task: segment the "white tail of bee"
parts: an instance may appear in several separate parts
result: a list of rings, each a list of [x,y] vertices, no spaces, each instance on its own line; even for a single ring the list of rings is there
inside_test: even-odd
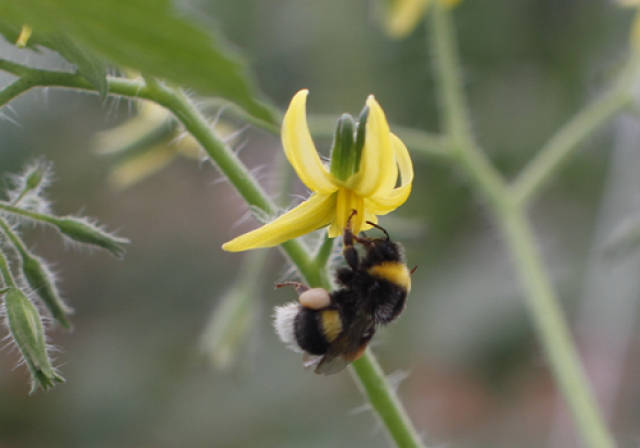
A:
[[[295,319],[300,309],[300,305],[295,302],[289,302],[291,303],[276,307],[274,311],[274,320],[273,322],[276,333],[284,344],[290,349],[297,352],[301,352],[301,350],[297,343],[295,335]]]

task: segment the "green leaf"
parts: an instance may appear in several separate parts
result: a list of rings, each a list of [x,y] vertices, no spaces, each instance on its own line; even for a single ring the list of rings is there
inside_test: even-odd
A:
[[[177,15],[169,0],[102,0],[98,1],[76,0],[0,0],[0,17],[9,18],[15,24],[29,23],[34,30],[63,33],[79,45],[95,50],[114,63],[123,67],[135,69],[146,75],[165,79],[181,85],[193,87],[201,93],[222,97],[239,105],[257,119],[273,124],[278,122],[271,108],[257,99],[255,89],[245,70],[245,65],[233,52],[210,35]]]
[[[70,39],[61,33],[47,33],[35,31],[27,43],[28,48],[36,50],[38,46],[43,46],[51,49],[57,52],[68,61],[76,66],[77,72],[93,85],[103,97],[107,95],[107,67],[106,63],[92,52],[87,50]],[[0,20],[0,33],[10,42],[15,44],[21,29],[21,25]]]
[[[79,74],[81,75],[95,87],[103,98],[107,93],[107,65],[104,60],[77,44],[69,38],[60,33],[53,33],[42,38],[44,45],[56,51],[67,60],[75,65]]]

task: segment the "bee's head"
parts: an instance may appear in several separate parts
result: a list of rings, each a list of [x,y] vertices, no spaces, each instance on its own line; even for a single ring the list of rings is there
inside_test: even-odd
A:
[[[368,252],[372,252],[376,254],[376,257],[380,262],[385,261],[397,261],[401,260],[402,256],[402,252],[400,246],[396,243],[392,241],[388,238],[376,238],[370,240],[371,244],[368,248]]]
[[[380,262],[387,261],[400,261],[402,258],[402,250],[398,244],[392,241],[386,229],[368,220],[367,223],[383,232],[385,237],[379,238],[370,238],[366,240],[368,242],[365,244],[368,253],[375,254],[375,258]]]

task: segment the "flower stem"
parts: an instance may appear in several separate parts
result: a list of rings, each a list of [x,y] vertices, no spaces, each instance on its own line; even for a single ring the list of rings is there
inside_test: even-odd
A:
[[[526,218],[523,203],[516,201],[516,197],[483,153],[478,148],[470,131],[470,122],[467,116],[459,69],[455,39],[448,13],[439,2],[433,2],[431,11],[432,43],[443,111],[445,115],[445,129],[458,147],[456,161],[465,171],[474,184],[492,206],[493,213],[501,228],[513,258],[522,285],[527,297],[528,308],[538,337],[544,348],[557,384],[568,404],[585,445],[594,448],[609,448],[615,445],[605,425],[581,365],[566,322],[551,284],[543,267],[540,255],[536,250],[533,236]],[[562,157],[551,158],[543,172],[548,174],[561,161]],[[597,119],[584,120],[590,123],[598,123],[602,114],[591,112]],[[567,145],[561,145],[561,149],[553,152],[562,153]]]
[[[351,364],[351,371],[368,396],[369,400],[388,430],[397,447],[404,448],[419,448],[424,446],[420,438],[392,387],[387,381],[383,371],[370,349],[367,349],[362,357]]]
[[[432,54],[436,64],[436,78],[440,103],[443,113],[444,128],[452,144],[453,160],[463,166],[487,199],[498,210],[503,205],[501,199],[506,192],[505,183],[502,177],[476,143],[471,132],[470,123],[465,103],[457,53],[456,41],[445,6],[436,1],[430,16]]]
[[[11,273],[8,262],[4,254],[0,250],[0,277],[2,278],[5,288],[6,293],[6,289],[15,288],[16,286],[15,282]]]
[[[54,216],[46,214],[35,212],[12,205],[3,201],[0,201],[0,210],[19,216],[25,217],[33,220],[41,222],[50,224],[54,224],[58,218]]]
[[[333,248],[335,239],[328,236],[328,232],[325,232],[324,236],[314,256],[314,260],[316,265],[319,269],[325,269],[333,251]]]
[[[523,171],[517,178],[512,186],[514,198],[517,203],[528,203],[540,189],[544,183],[573,152],[579,148],[579,144],[619,112],[630,105],[633,101],[631,85],[635,71],[635,64],[629,64],[610,88],[591,104],[579,112],[554,135],[550,139],[527,165]]]
[[[108,77],[108,93],[112,95],[151,100],[169,109],[200,144],[246,202],[269,214],[275,213],[276,207],[248,170],[231,149],[215,135],[209,123],[192,101],[178,89],[168,87],[159,83],[149,86],[142,80],[132,80],[120,78]],[[394,440],[402,447],[423,447],[406,413],[386,379],[373,354],[368,350],[360,359],[353,364],[353,370],[361,383],[369,400]],[[92,91],[96,89],[82,77],[75,74],[33,69],[0,59],[0,69],[30,80],[32,86],[55,86]],[[297,241],[291,240],[281,245],[282,250],[297,268],[304,279],[311,286],[331,287],[325,267],[319,267],[314,259],[309,255],[309,250]],[[17,214],[19,210],[6,204],[0,204],[2,209]],[[29,216],[35,220],[42,217]]]
[[[589,389],[588,381],[583,370],[556,296],[542,265],[540,256],[535,246],[532,232],[522,210],[515,206],[513,211],[503,216],[500,221],[526,293],[528,298],[527,303],[534,321],[538,334],[541,339],[557,380],[586,444],[591,447],[604,448],[615,446],[612,438],[608,432],[594,398]]]
[[[20,78],[3,88],[0,92],[0,105],[5,104],[10,101],[14,98],[25,92],[34,86],[33,82],[28,78]]]

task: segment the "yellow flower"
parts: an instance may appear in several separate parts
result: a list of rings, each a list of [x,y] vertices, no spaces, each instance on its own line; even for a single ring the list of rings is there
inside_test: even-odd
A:
[[[384,23],[386,31],[391,37],[398,38],[402,38],[408,35],[413,30],[424,15],[431,0],[386,0],[391,3],[387,7]],[[454,6],[461,0],[435,0],[441,2],[447,6]]]
[[[200,161],[203,157],[202,149],[195,139],[188,133],[184,133],[177,121],[167,109],[149,101],[144,101],[137,104],[137,115],[120,125],[105,131],[99,132],[94,140],[94,151],[101,155],[112,156],[116,159],[108,178],[109,184],[117,190],[122,190],[130,187],[160,171],[167,166],[179,156]],[[217,121],[214,131],[220,136],[229,135],[236,130]]]
[[[282,139],[285,155],[301,180],[313,193],[306,201],[266,225],[232,240],[222,246],[224,250],[233,252],[273,246],[329,225],[329,237],[336,237],[342,233],[353,210],[357,212],[351,223],[354,233],[372,228],[366,221],[377,223],[377,216],[389,213],[405,202],[410,194],[413,178],[412,162],[406,147],[398,137],[390,132],[383,110],[371,94],[368,98],[355,136],[351,117],[345,114],[339,121],[333,150],[330,171],[322,162],[316,150],[308,128],[306,116],[306,99],[309,91],[305,89],[295,94],[284,117],[282,127]]]
[[[16,41],[15,45],[20,48],[25,48],[32,34],[32,28],[27,24],[23,25],[19,34]]]
[[[636,8],[635,18],[631,27],[631,32],[630,39],[632,48],[636,53],[640,53],[640,0],[618,0],[618,4],[625,7],[632,7]]]

